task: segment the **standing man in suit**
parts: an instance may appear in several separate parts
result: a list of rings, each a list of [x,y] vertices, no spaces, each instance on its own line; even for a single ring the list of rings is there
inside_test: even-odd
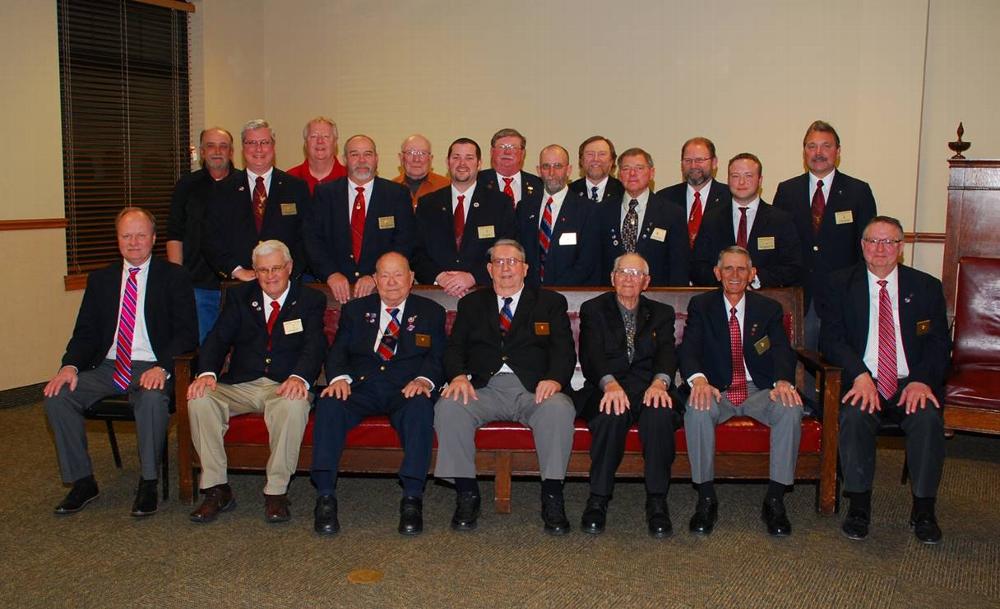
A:
[[[600,135],[595,135],[588,138],[581,143],[578,150],[580,169],[584,176],[570,184],[570,189],[576,192],[583,192],[587,198],[596,204],[607,202],[617,203],[624,193],[624,188],[619,180],[613,176],[617,156],[613,143],[608,139]]]
[[[760,198],[762,167],[760,160],[754,154],[742,153],[732,158],[728,165],[728,183],[732,198],[729,205],[722,205],[706,212],[697,236],[692,257],[692,283],[701,286],[716,285],[719,279],[715,269],[719,252],[733,244],[749,250],[757,271],[750,284],[751,289],[796,286],[801,285],[803,270],[800,246],[796,229],[785,212],[774,208]]]
[[[323,315],[326,303],[322,294],[290,280],[293,263],[289,250],[282,242],[272,240],[263,242],[253,249],[253,268],[258,281],[227,289],[225,303],[218,322],[203,345],[199,355],[197,377],[189,386],[187,396],[192,439],[202,467],[199,486],[204,496],[203,503],[189,516],[193,522],[206,523],[215,520],[219,513],[235,508],[235,499],[227,478],[227,459],[223,440],[230,416],[262,411],[267,426],[271,454],[266,466],[265,519],[270,523],[287,521],[290,517],[287,488],[295,469],[312,399],[309,389],[319,373],[326,347],[323,331]],[[228,371],[219,378],[228,354]]]
[[[856,266],[862,259],[861,237],[863,229],[876,214],[876,203],[870,186],[866,183],[836,170],[840,157],[840,139],[835,129],[828,123],[817,120],[808,127],[803,142],[803,158],[808,172],[780,183],[775,194],[774,207],[787,213],[796,227],[800,243],[805,271],[803,284],[805,301],[805,340],[807,348],[816,349],[819,341],[819,319],[813,298],[827,285],[830,274],[840,269]]]
[[[602,238],[602,278],[610,277],[615,259],[625,253],[639,253],[649,263],[651,286],[687,286],[689,273],[689,250],[683,213],[675,206],[669,204],[650,190],[649,185],[655,175],[652,156],[641,148],[629,148],[619,157],[619,171],[625,191],[621,199],[602,204],[599,209]]]
[[[423,197],[418,203],[416,214],[417,235],[413,264],[417,281],[425,285],[437,284],[452,296],[461,297],[477,285],[489,285],[491,279],[486,269],[489,260],[488,251],[497,239],[504,238],[513,239],[517,232],[514,210],[503,193],[485,187],[477,178],[481,164],[481,149],[475,141],[468,138],[458,138],[449,146],[448,161],[451,185]]]
[[[405,452],[398,476],[403,490],[398,531],[407,536],[423,532],[422,499],[426,477],[430,464],[433,439],[433,404],[443,380],[442,357],[446,339],[444,328],[445,310],[434,301],[410,293],[414,277],[404,256],[390,251],[379,258],[375,275],[377,293],[350,302],[342,309],[336,338],[327,358],[325,370],[329,382],[316,406],[312,471],[311,476],[318,493],[314,513],[314,528],[319,534],[332,535],[340,531],[336,490],[337,470],[347,433],[368,415],[387,414]]]
[[[581,192],[573,192],[566,186],[572,170],[566,149],[553,143],[540,151],[538,169],[543,181],[543,189],[524,199],[517,209],[520,242],[524,244],[528,269],[527,283],[532,286],[584,286],[596,283],[600,265],[600,228],[596,218],[596,206]]]
[[[406,187],[410,193],[412,205],[415,209],[420,197],[445,187],[450,183],[448,177],[437,174],[431,171],[434,158],[431,149],[431,144],[427,138],[419,134],[414,134],[403,140],[399,155],[401,174],[392,180]]]
[[[666,200],[682,209],[687,219],[689,246],[692,250],[705,213],[710,210],[725,205],[732,197],[727,185],[715,180],[718,164],[715,145],[710,139],[703,137],[695,137],[686,141],[682,147],[681,158],[682,182],[663,189],[658,194]]]
[[[822,321],[821,349],[828,361],[843,368],[846,389],[840,411],[839,451],[845,490],[851,503],[841,531],[852,540],[866,539],[869,531],[876,450],[876,435],[882,419],[898,423],[906,435],[905,448],[912,484],[913,503],[909,521],[917,540],[931,545],[941,541],[942,533],[935,516],[935,501],[945,455],[943,417],[944,379],[951,355],[942,283],[938,279],[898,262],[903,252],[903,228],[897,219],[878,215],[868,222],[861,241],[865,264],[834,273],[820,303]]]
[[[531,196],[542,189],[542,184],[538,176],[522,171],[525,158],[526,138],[515,129],[505,128],[496,132],[491,139],[491,169],[480,171],[478,179],[486,189],[499,192],[507,196],[512,208],[516,208],[522,199]]]
[[[496,420],[513,420],[532,428],[541,475],[542,518],[545,532],[557,536],[568,533],[571,525],[566,517],[562,488],[572,446],[575,412],[572,401],[562,390],[569,387],[576,359],[565,299],[560,293],[525,286],[526,267],[523,248],[515,241],[502,239],[491,248],[488,269],[494,283],[461,299],[444,358],[445,378],[450,380],[435,407],[435,423],[439,446],[434,476],[455,482],[456,507],[450,526],[458,531],[475,529],[482,504],[476,476],[474,436],[477,428]]]
[[[674,398],[669,393],[677,367],[674,339],[675,312],[671,306],[648,299],[641,294],[649,285],[648,265],[639,254],[624,254],[616,261],[611,280],[614,290],[587,301],[580,307],[580,362],[587,383],[577,395],[577,404],[588,423],[592,436],[591,451],[590,494],[581,522],[583,532],[598,534],[604,531],[608,506],[613,494],[615,473],[624,454],[626,437],[631,426],[638,422],[645,466],[646,514],[649,534],[659,539],[672,534],[667,498],[671,467],[675,455],[674,432],[682,420],[674,408]]]
[[[396,251],[407,257],[413,252],[414,225],[412,204],[405,188],[386,179],[377,177],[378,155],[374,141],[366,135],[354,135],[345,142],[344,151],[348,174],[345,178],[316,187],[309,220],[304,228],[305,244],[313,273],[327,284],[336,299],[342,304],[352,297],[351,284],[354,298],[368,296],[375,288],[374,274],[376,260],[387,251]]]
[[[333,120],[322,116],[318,116],[310,120],[303,128],[303,134],[305,158],[304,162],[288,170],[288,174],[305,181],[309,189],[309,194],[313,195],[317,185],[331,182],[341,178],[347,174],[347,170],[340,162],[337,156],[339,134],[336,124]]]
[[[248,122],[241,131],[242,148],[246,170],[235,172],[216,192],[216,198],[208,206],[207,227],[203,242],[206,259],[221,279],[234,279],[246,282],[255,281],[256,275],[252,268],[252,253],[255,246],[264,240],[279,240],[286,244],[298,266],[292,269],[292,277],[298,277],[304,269],[304,247],[302,243],[302,219],[310,204],[308,189],[304,182],[274,167],[275,148],[275,135],[266,120],[256,119]]]
[[[698,485],[698,500],[688,528],[694,533],[711,534],[717,519],[718,503],[713,484],[716,426],[735,416],[748,416],[770,427],[770,479],[762,510],[762,517],[771,536],[788,536],[792,529],[782,500],[786,491],[793,483],[801,435],[802,401],[794,386],[795,357],[784,328],[782,308],[778,303],[748,290],[756,272],[748,251],[738,246],[729,246],[719,253],[715,274],[722,288],[695,296],[689,301],[688,316],[680,352],[681,372],[691,389],[684,417],[685,430],[693,482]]]
[[[62,367],[43,389],[46,415],[52,428],[63,482],[73,486],[54,513],[62,515],[78,512],[100,495],[88,453],[83,411],[108,395],[127,394],[135,417],[141,476],[131,513],[135,517],[149,516],[157,511],[157,478],[167,438],[174,357],[197,346],[197,327],[193,292],[187,272],[177,265],[151,257],[156,235],[154,216],[143,208],[132,207],[123,209],[116,218],[117,245],[124,260],[90,273],[74,330],[62,360]]]

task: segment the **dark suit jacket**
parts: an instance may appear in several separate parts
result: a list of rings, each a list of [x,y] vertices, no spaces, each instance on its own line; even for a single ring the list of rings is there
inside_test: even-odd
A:
[[[428,378],[438,390],[444,381],[442,360],[446,342],[445,327],[445,312],[442,306],[429,299],[413,294],[409,295],[399,317],[401,326],[395,354],[389,362],[383,362],[374,349],[379,336],[380,298],[376,293],[363,298],[350,301],[342,307],[335,340],[327,356],[325,369],[326,377],[331,380],[341,375],[351,375],[355,387],[367,382],[386,383],[394,390],[402,389],[407,383],[420,376]]]
[[[395,251],[408,258],[412,255],[414,235],[413,210],[408,191],[405,187],[385,179],[376,177],[366,212],[360,260],[354,260],[350,219],[356,192],[348,192],[350,185],[346,177],[316,187],[310,213],[302,230],[311,270],[322,282],[337,271],[353,282],[362,276],[374,274],[376,260],[386,252]]]
[[[156,364],[171,373],[176,355],[195,349],[198,343],[197,319],[193,292],[188,273],[178,265],[153,257],[150,262],[145,293],[143,316],[152,349],[157,359]],[[119,306],[121,301],[123,261],[118,261],[105,268],[90,273],[74,329],[62,360],[62,365],[71,365],[82,371],[96,367],[103,362],[117,335]]]
[[[681,376],[686,379],[699,372],[705,375],[709,383],[721,391],[728,390],[732,378],[731,345],[729,330],[729,317],[722,290],[718,289],[691,297],[680,352]],[[780,303],[748,290],[742,331],[743,357],[754,384],[759,389],[771,389],[776,381],[783,380],[794,383],[796,359],[783,324],[783,312]],[[770,345],[759,354],[758,347],[765,347],[761,341],[766,337]]]
[[[616,203],[620,201],[624,195],[624,187],[620,181],[616,177],[609,176],[603,196],[597,203],[601,204],[609,202]],[[580,178],[570,183],[569,187],[571,191],[584,193],[589,200],[591,194],[588,189],[586,178]]]
[[[417,235],[413,261],[413,267],[418,283],[432,285],[438,274],[448,270],[458,270],[472,273],[478,285],[491,285],[491,280],[486,270],[488,260],[487,251],[497,239],[504,238],[516,239],[517,235],[514,211],[505,195],[501,192],[486,189],[478,182],[474,190],[464,203],[468,209],[461,245],[456,251],[455,242],[454,219],[451,203],[451,185],[421,198],[417,205],[416,216]],[[487,231],[492,227],[493,236],[480,238],[480,229]]]
[[[649,265],[651,286],[687,286],[689,279],[689,249],[686,219],[683,213],[657,195],[650,192],[636,247],[637,252],[644,257]],[[623,198],[599,206],[602,247],[602,270],[599,276],[599,285],[610,285],[610,276],[615,258],[625,253],[621,236],[622,210],[628,206]],[[653,239],[654,231],[665,230],[664,240]]]
[[[220,373],[227,354],[232,350],[228,370],[219,380],[233,384],[250,381],[265,377],[282,383],[293,373],[311,384],[315,381],[323,361],[327,345],[323,329],[323,317],[327,301],[321,293],[293,281],[272,332],[271,349],[267,349],[266,317],[262,290],[257,282],[244,283],[228,289],[219,319],[201,347],[198,362],[198,374],[206,372]],[[302,330],[286,334],[284,323],[301,320]]]
[[[540,178],[533,174],[521,170],[521,199],[516,202],[519,206],[520,201],[528,198],[543,190],[543,184]],[[477,185],[481,184],[486,190],[498,192],[503,195],[503,188],[498,182],[497,173],[495,169],[490,168],[479,171],[477,178]]]
[[[310,202],[308,188],[305,182],[275,168],[272,174],[261,232],[257,232],[252,211],[252,199],[253,189],[249,187],[247,175],[244,170],[234,172],[226,181],[225,186],[217,189],[207,213],[207,230],[203,239],[203,246],[206,258],[213,269],[221,278],[229,278],[237,266],[252,270],[252,251],[260,241],[275,239],[283,242],[290,250],[294,264],[293,277],[299,276],[307,264],[302,240],[302,220],[307,215]]]
[[[703,201],[703,219],[705,213],[718,207],[723,207],[731,201],[731,193],[727,184],[718,181],[713,179],[711,185],[707,201]],[[685,182],[681,182],[658,191],[658,195],[670,203],[676,205],[684,215],[686,223],[688,217],[686,193],[688,184]]]
[[[876,203],[870,187],[867,183],[836,170],[818,234],[814,233],[812,228],[811,201],[809,194],[809,173],[803,174],[780,183],[775,194],[774,207],[785,211],[792,220],[798,232],[805,272],[804,288],[806,310],[812,296],[819,293],[827,283],[830,274],[837,270],[853,266],[863,261],[860,241],[865,226],[876,214]]]
[[[458,302],[456,315],[445,353],[444,362],[446,380],[450,380],[461,374],[469,374],[476,389],[485,386],[506,362],[528,391],[534,391],[540,380],[555,380],[567,391],[575,367],[576,357],[565,297],[556,292],[524,286],[508,334],[502,338],[499,328],[499,311],[497,296],[492,287],[481,289],[465,296]]]
[[[208,171],[201,169],[181,177],[176,183],[173,191],[167,228],[167,239],[183,242],[183,265],[189,272],[194,287],[219,290],[219,278],[209,265],[202,250],[203,236],[205,232],[208,205],[215,197],[216,189],[225,187],[227,180],[231,179],[234,169],[230,164],[230,174],[225,178],[217,182]]]
[[[545,286],[576,286],[593,285],[597,282],[600,269],[600,228],[597,219],[597,207],[583,193],[568,191],[560,208],[558,216],[553,219],[553,231],[549,249],[545,259]],[[529,267],[526,282],[535,288],[541,285],[539,274],[541,249],[538,238],[540,221],[548,195],[543,191],[538,191],[530,198],[525,198],[517,208],[516,214],[519,228],[519,242],[524,246]],[[575,243],[559,244],[564,235],[574,235]]]
[[[943,390],[944,379],[950,359],[950,343],[942,284],[939,280],[925,273],[904,265],[898,265],[899,322],[904,353],[909,369],[908,380],[926,383],[940,396]],[[865,372],[869,372],[863,361],[869,330],[869,296],[866,265],[860,264],[833,274],[827,287],[817,303],[822,318],[821,333],[821,349],[824,356],[832,363],[843,368],[843,391],[849,390],[855,378]]]
[[[761,200],[748,239],[748,248],[762,288],[796,286],[801,285],[803,273],[800,245],[797,232],[789,217],[782,211]],[[732,219],[735,202],[730,201],[728,205],[719,206],[704,215],[692,255],[692,283],[697,286],[713,286],[718,284],[712,269],[717,265],[719,251],[737,243]],[[761,249],[761,239],[773,238],[773,248]]]

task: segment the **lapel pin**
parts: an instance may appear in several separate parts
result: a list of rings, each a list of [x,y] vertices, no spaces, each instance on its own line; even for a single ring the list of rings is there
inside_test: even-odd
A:
[[[474,201],[473,203],[473,207],[478,208],[480,205],[478,201]]]

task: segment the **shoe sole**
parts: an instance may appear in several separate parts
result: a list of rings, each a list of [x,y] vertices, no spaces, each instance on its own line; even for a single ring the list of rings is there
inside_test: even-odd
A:
[[[650,537],[657,539],[667,539],[673,535],[673,530],[665,532],[655,532],[647,531]]]
[[[604,533],[604,528],[597,528],[581,526],[581,531],[587,534],[596,536]]]
[[[146,511],[134,510],[130,512],[130,516],[137,518],[142,518],[146,517],[151,516],[157,513],[158,507],[150,511]]]
[[[406,530],[408,529],[398,529],[398,533],[403,536],[412,537],[420,535],[424,531],[421,527],[420,529]]]
[[[81,511],[89,504],[101,496],[99,493],[83,502],[78,508],[71,510],[55,508],[54,514],[62,516],[69,515],[77,513]]]
[[[340,531],[339,527],[335,529],[329,530],[331,529],[321,529],[314,526],[315,533],[321,536],[326,537],[332,537],[338,534]]]
[[[853,541],[863,541],[867,539],[869,535],[862,536],[858,536],[849,534],[841,529],[842,535],[846,538]]]
[[[237,503],[235,498],[228,503],[220,507],[219,511],[212,517],[207,519],[193,516],[194,515],[189,515],[189,520],[194,523],[201,524],[207,524],[215,521],[219,513],[231,511],[237,507]]]
[[[543,527],[544,532],[550,536],[559,537],[564,536],[569,534],[571,530],[569,527],[562,529],[558,529]]]

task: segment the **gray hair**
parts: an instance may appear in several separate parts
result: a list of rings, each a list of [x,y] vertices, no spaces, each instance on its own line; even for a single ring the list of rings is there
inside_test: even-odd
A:
[[[333,140],[339,140],[339,132],[336,123],[331,119],[324,116],[316,116],[308,121],[305,125],[302,132],[304,140],[308,139],[309,128],[312,124],[319,123],[323,123],[328,125],[331,127]]]
[[[251,130],[266,128],[269,130],[272,140],[276,138],[276,134],[265,119],[253,119],[246,123],[241,130],[241,143],[245,138],[247,132]]]
[[[752,258],[750,253],[747,249],[737,245],[732,245],[720,250],[717,262],[717,267],[721,268],[723,256],[727,254],[740,254],[746,256],[747,259],[751,267],[753,266]]]
[[[616,257],[614,261],[613,270],[620,270],[620,264],[623,259],[627,257],[635,257],[639,258],[642,262],[644,269],[644,271],[647,275],[649,272],[649,266],[647,260],[640,254],[636,252],[629,252]]]
[[[252,259],[255,264],[258,258],[277,252],[281,253],[285,262],[289,264],[293,262],[289,249],[284,243],[278,240],[267,240],[259,243],[253,250],[252,255]]]
[[[626,150],[619,155],[619,166],[625,157],[643,156],[647,164],[650,168],[654,167],[653,157],[648,152],[641,148],[637,147],[633,147]]]
[[[507,246],[514,247],[519,253],[523,262],[526,258],[526,253],[524,248],[517,240],[502,238],[494,242],[493,246],[490,247],[487,252],[488,257],[492,262],[493,253],[496,248],[502,246]]]

